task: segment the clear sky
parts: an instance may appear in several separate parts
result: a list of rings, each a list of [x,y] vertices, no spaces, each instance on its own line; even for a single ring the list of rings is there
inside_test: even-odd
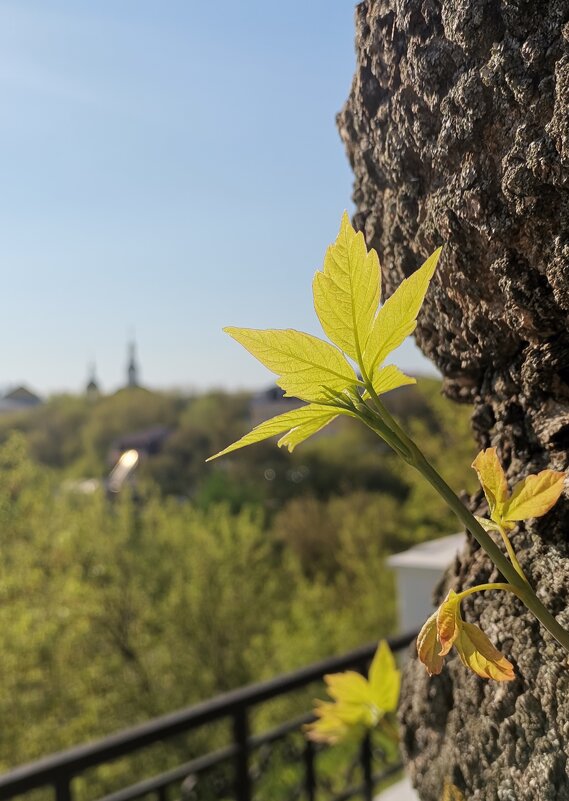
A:
[[[334,239],[342,211],[351,208],[351,174],[335,125],[335,116],[347,96],[354,68],[353,21],[354,3],[347,0],[215,0],[119,0],[0,0],[0,90],[3,114],[0,129],[0,249],[3,279],[1,326],[3,343],[0,386],[24,382],[43,393],[83,388],[89,362],[94,359],[102,388],[110,391],[124,382],[127,339],[135,333],[144,384],[154,387],[256,387],[271,384],[270,374],[220,330],[225,325],[294,328],[320,334],[311,301],[310,282],[328,243]],[[409,371],[434,372],[410,341],[403,346],[397,362]]]

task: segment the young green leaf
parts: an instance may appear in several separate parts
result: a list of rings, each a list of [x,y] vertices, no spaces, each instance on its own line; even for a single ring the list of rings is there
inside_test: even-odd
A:
[[[372,384],[377,395],[380,395],[402,386],[416,384],[416,379],[405,375],[399,368],[394,365],[388,365],[377,370],[373,378]]]
[[[364,366],[368,375],[372,375],[376,367],[414,331],[417,323],[417,317],[438,262],[442,248],[440,246],[425,262],[425,263],[408,278],[403,281],[378,312],[369,337],[364,355]]]
[[[437,624],[437,612],[434,612],[427,620],[423,626],[417,638],[417,650],[419,659],[426,667],[430,676],[440,674],[444,663],[444,659],[440,652],[441,648],[441,644],[438,637]]]
[[[277,442],[279,446],[285,445],[291,450],[302,441],[329,423],[340,413],[347,413],[328,406],[320,406],[316,404],[310,404],[274,417],[260,424],[240,439],[218,453],[210,457],[205,461],[210,461],[233,451],[283,433],[289,432]],[[302,436],[294,433],[302,429]]]
[[[294,396],[307,401],[319,401],[326,400],[326,388],[339,391],[360,383],[352,367],[342,353],[332,345],[313,336],[290,329],[282,330],[261,330],[230,327],[223,329],[267,367],[279,376],[277,383],[285,392],[286,396]]]
[[[352,671],[347,671],[340,673],[326,675],[324,678],[327,685],[327,691],[331,698],[340,703],[352,706],[361,707],[365,707],[373,702],[373,694],[370,684],[366,678],[359,673]]]
[[[514,670],[512,665],[492,644],[483,631],[476,626],[463,621],[460,610],[461,597],[451,590],[437,612],[429,618],[423,627],[417,639],[417,647],[419,658],[425,665],[430,675],[441,673],[443,656],[448,654],[452,646],[456,648],[463,663],[481,677],[498,681],[511,681],[514,677]]]
[[[447,655],[458,636],[462,621],[460,613],[460,599],[454,591],[450,590],[444,602],[440,605],[437,616],[437,633],[439,641],[441,645],[440,656]]]
[[[377,395],[381,395],[393,390],[402,386],[416,384],[416,379],[405,375],[400,369],[393,365],[388,366],[377,369],[374,377],[372,383],[374,390]],[[369,400],[369,392],[365,390],[362,397]]]
[[[359,728],[359,719],[353,719],[354,713],[351,707],[347,709],[334,702],[316,701],[314,712],[317,719],[312,723],[305,726],[307,738],[312,741],[333,745],[346,739]]]
[[[398,702],[400,685],[400,673],[387,643],[382,641],[379,645],[371,665],[368,679],[353,671],[324,676],[329,696],[334,699],[334,703],[318,701],[314,711],[318,720],[306,727],[308,738],[320,741],[336,742],[348,736],[356,726],[372,727],[377,725],[387,713],[395,710]]]
[[[508,489],[506,477],[497,455],[496,448],[488,448],[480,452],[474,460],[472,466],[476,471],[488,502],[490,513],[493,520],[495,512],[501,518],[502,509],[508,495]]]
[[[277,443],[279,447],[287,447],[290,453],[295,447],[303,442],[311,436],[319,431],[334,420],[338,415],[338,411],[329,407],[322,407],[320,411],[313,404],[314,410],[313,415],[304,422],[288,431]],[[347,414],[347,412],[342,413]]]
[[[327,250],[322,271],[315,274],[313,282],[314,306],[324,331],[330,340],[361,365],[362,360],[379,302],[381,277],[378,256],[372,248],[368,253],[362,232],[356,233],[350,223],[348,215],[344,212],[339,233],[335,242]]]
[[[473,515],[477,521],[485,531],[490,532],[500,533],[500,526],[493,521],[476,515]]]
[[[478,520],[486,530],[513,530],[517,521],[545,515],[557,502],[563,490],[565,478],[565,473],[547,469],[537,474],[530,475],[516,484],[510,498],[505,473],[499,461],[496,448],[488,448],[478,454],[472,465],[476,471],[488,502],[492,524],[488,521]]]
[[[397,667],[395,659],[386,641],[382,639],[369,669],[369,682],[373,701],[378,708],[388,712],[396,710],[400,692],[401,674]]]
[[[514,487],[511,498],[505,503],[503,511],[504,518],[509,521],[516,521],[543,516],[556,504],[563,490],[565,474],[548,469],[536,474],[528,476]]]
[[[512,681],[515,677],[513,665],[496,649],[481,629],[475,625],[461,621],[459,634],[454,644],[464,665],[468,667],[481,677],[498,681]]]

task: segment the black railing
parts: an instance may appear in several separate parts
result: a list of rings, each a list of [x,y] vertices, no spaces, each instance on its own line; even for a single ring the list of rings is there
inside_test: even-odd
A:
[[[228,766],[231,770],[228,789],[219,793],[218,798],[231,798],[237,801],[252,801],[254,794],[254,773],[251,762],[252,755],[302,730],[302,726],[313,719],[312,714],[305,714],[260,734],[250,732],[250,711],[264,702],[280,697],[318,681],[328,673],[351,669],[366,671],[377,645],[371,644],[344,655],[327,659],[282,676],[220,695],[210,700],[157,718],[92,743],[70,749],[19,767],[0,777],[0,799],[9,799],[43,788],[52,788],[55,801],[74,801],[73,781],[90,769],[136,753],[141,749],[216,722],[230,720],[232,725],[232,741],[223,747],[156,775],[103,796],[102,801],[130,801],[148,796],[159,801],[168,801],[173,790],[182,787],[182,794],[186,799],[199,798],[196,788],[200,777],[220,765]],[[382,762],[382,771],[374,771],[374,749],[372,739],[368,734],[363,740],[358,757],[362,781],[325,798],[343,801],[357,797],[371,801],[378,786],[401,769],[400,764]],[[295,758],[302,763],[302,778],[295,797],[315,801],[319,782],[315,745],[302,737],[301,753]],[[407,634],[389,640],[392,650],[398,652],[407,646],[417,634]]]

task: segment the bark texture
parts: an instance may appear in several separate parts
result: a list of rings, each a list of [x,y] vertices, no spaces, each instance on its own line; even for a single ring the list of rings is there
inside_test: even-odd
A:
[[[356,225],[381,255],[386,295],[439,244],[445,242],[444,253],[417,330],[417,343],[443,372],[447,395],[474,404],[473,427],[480,447],[497,446],[511,483],[546,466],[566,470],[569,458],[569,0],[367,0],[356,7],[357,65],[350,96],[337,121],[355,174]],[[440,676],[429,679],[422,667],[412,660],[405,678],[401,713],[404,757],[424,801],[439,801],[444,777],[451,777],[470,801],[540,801],[569,798],[569,670],[566,655],[511,596],[490,594],[472,597],[464,606],[465,619],[478,623],[517,667],[517,680],[505,685],[483,682],[452,658]],[[513,536],[523,566],[547,607],[569,627],[569,503],[564,498],[552,513]],[[490,562],[472,542],[447,575],[447,585],[457,589],[497,577]],[[484,511],[481,496],[472,499],[473,510]]]

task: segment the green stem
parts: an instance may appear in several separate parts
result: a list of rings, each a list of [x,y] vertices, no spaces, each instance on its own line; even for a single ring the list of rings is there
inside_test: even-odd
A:
[[[487,583],[474,586],[458,593],[457,592],[457,597],[461,600],[466,597],[475,593],[485,591],[510,591],[518,597],[520,597],[519,588],[513,586],[513,585],[505,583]]]
[[[408,451],[394,434],[391,429],[376,416],[372,415],[370,408],[363,404],[358,410],[361,420],[393,449],[397,455],[408,463],[410,455]]]
[[[507,534],[503,528],[499,525],[499,532],[502,538],[505,547],[511,562],[515,569],[523,580],[528,584],[530,584],[518,560],[510,540]]]
[[[366,386],[378,409],[378,414],[383,425],[388,427],[392,436],[396,437],[409,455],[405,460],[421,473],[439,494],[465,527],[477,541],[509,583],[526,606],[565,650],[569,652],[569,632],[562,627],[541,602],[525,579],[519,574],[487,532],[482,527],[442,477],[429,462],[411,438],[405,433],[383,405],[376,393],[370,391],[370,387]]]

